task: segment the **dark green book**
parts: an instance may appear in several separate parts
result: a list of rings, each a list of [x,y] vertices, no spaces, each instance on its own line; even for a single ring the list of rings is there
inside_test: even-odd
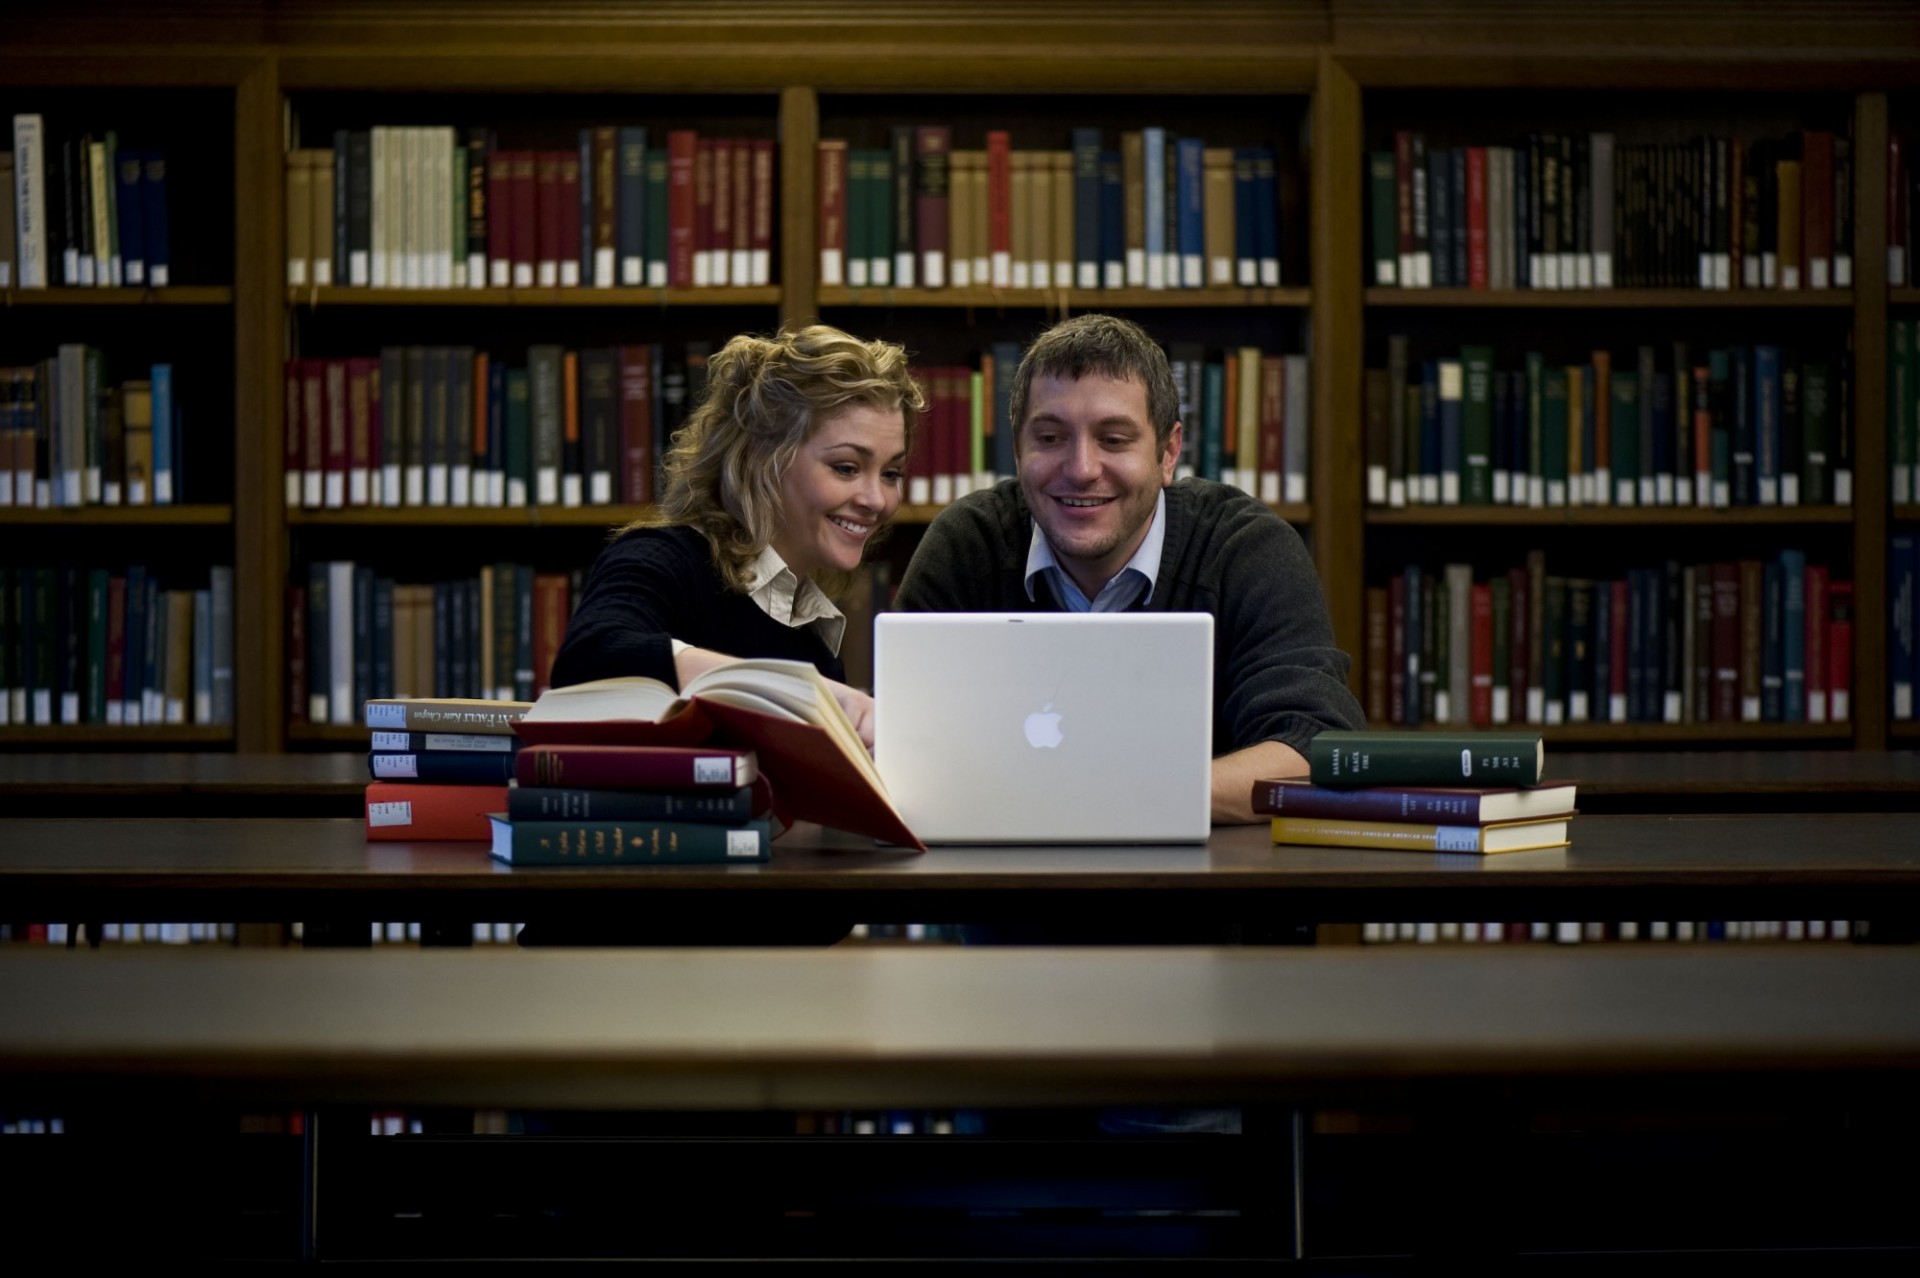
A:
[[[730,825],[682,821],[633,820],[563,821],[511,821],[499,814],[492,816],[491,856],[506,863],[523,866],[602,867],[716,863],[730,864],[768,861],[771,826],[765,819]]]
[[[1339,789],[1388,784],[1533,787],[1541,783],[1544,767],[1544,743],[1539,733],[1501,733],[1375,732],[1330,730],[1322,732],[1310,742],[1307,753],[1313,784]]]

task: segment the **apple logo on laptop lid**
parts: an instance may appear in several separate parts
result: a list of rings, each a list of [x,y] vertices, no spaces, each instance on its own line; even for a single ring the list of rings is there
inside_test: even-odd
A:
[[[1056,749],[1064,740],[1060,725],[1064,715],[1053,710],[1053,701],[1048,701],[1038,710],[1028,715],[1024,721],[1024,732],[1029,745],[1037,749]]]

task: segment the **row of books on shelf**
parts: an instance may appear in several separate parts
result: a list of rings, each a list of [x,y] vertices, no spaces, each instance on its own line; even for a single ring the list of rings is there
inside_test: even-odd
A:
[[[0,679],[7,691],[0,699],[0,723],[19,725],[115,725],[231,724],[234,720],[233,666],[234,590],[231,566],[208,567],[201,588],[168,588],[156,574],[137,564],[124,571],[68,565],[0,567]]]
[[[631,344],[572,351],[558,345],[532,345],[519,368],[469,346],[391,346],[372,358],[290,360],[286,363],[285,482],[288,507],[605,505],[647,503],[655,497],[659,457],[704,387],[709,342]]]
[[[415,584],[398,583],[361,563],[315,560],[296,574],[288,592],[288,706],[293,723],[354,725],[364,706],[375,699],[440,697],[527,703],[547,687],[551,667],[581,585],[581,573],[538,573],[531,564],[484,564],[473,576]]]
[[[949,126],[894,126],[888,148],[864,148],[835,137],[816,144],[820,283],[858,287],[1105,289],[1131,288],[1274,287],[1281,285],[1281,196],[1273,147],[1209,147],[1201,137],[1176,137],[1160,127],[1122,132],[1115,150],[1098,127],[1074,128],[1067,149],[1014,150],[1007,130],[988,130],[983,149],[954,149]]]
[[[1853,430],[1849,358],[1801,358],[1777,345],[1735,346],[1699,351],[1677,341],[1668,353],[1644,344],[1618,366],[1611,351],[1594,349],[1583,363],[1562,365],[1530,350],[1519,368],[1498,369],[1492,346],[1470,344],[1449,355],[1414,362],[1407,336],[1388,337],[1388,364],[1365,372],[1367,499],[1374,506],[1456,505],[1700,507],[1842,505],[1852,504]],[[1907,472],[1895,468],[1895,495]]]
[[[97,347],[63,343],[53,357],[33,364],[0,368],[0,506],[39,507],[171,505],[183,498],[184,413],[175,395],[172,364],[151,364],[145,376],[113,385],[106,381],[107,356]]]
[[[1436,571],[1414,563],[1365,594],[1365,700],[1371,722],[1404,726],[1599,723],[1845,722],[1851,715],[1853,587],[1795,548],[1772,557],[1685,565],[1673,560],[1608,579],[1549,572],[1544,551],[1529,552],[1524,566],[1476,580],[1472,565],[1455,563]]]
[[[1360,944],[1549,944],[1786,942],[1852,942],[1859,930],[1853,920],[1651,920],[1526,922],[1504,921],[1421,921],[1365,922],[1358,926]],[[1336,943],[1323,936],[1321,944]]]
[[[390,346],[374,357],[286,362],[285,496],[289,507],[603,505],[648,503],[663,477],[658,461],[704,385],[709,342],[638,344],[573,351],[554,344],[530,347],[521,368],[470,347]],[[1175,343],[1168,349],[1187,428],[1180,472],[1230,482],[1270,502],[1307,500],[1310,393],[1308,358],[1245,347],[1213,352],[1198,344]],[[908,468],[905,499],[914,505],[945,504],[1015,469],[1009,393],[1021,346],[992,343],[973,367],[936,365],[915,370],[928,402]]]
[[[1853,283],[1853,171],[1850,137],[1808,128],[1781,138],[1696,137],[1683,142],[1621,143],[1613,133],[1531,133],[1509,145],[1430,146],[1421,130],[1397,130],[1390,150],[1372,151],[1368,160],[1372,281],[1379,286],[1491,289],[1694,288],[1714,290],[1851,288]]]
[[[702,137],[692,128],[650,133],[640,126],[598,125],[580,129],[560,145],[504,147],[488,127],[392,126],[333,131],[330,147],[294,149],[286,158],[287,278],[289,286],[404,288],[761,287],[771,283],[775,165],[772,139]]]
[[[42,115],[25,113],[12,116],[12,152],[0,152],[0,283],[0,288],[93,287],[164,287],[170,283],[170,244],[165,153],[158,149],[122,148],[117,131],[51,133]]]

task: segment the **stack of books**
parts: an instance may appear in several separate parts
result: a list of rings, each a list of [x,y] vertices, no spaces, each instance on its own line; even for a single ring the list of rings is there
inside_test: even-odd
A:
[[[1326,731],[1309,745],[1310,780],[1265,780],[1254,783],[1253,810],[1272,816],[1272,837],[1275,844],[1483,854],[1554,848],[1568,844],[1577,788],[1573,782],[1544,783],[1544,743],[1537,733],[1420,734]]]
[[[532,708],[528,702],[455,698],[397,698],[369,700],[365,705],[366,721],[371,731],[370,782],[366,791],[366,833],[369,841],[414,840],[487,841],[490,837],[489,814],[505,809],[519,745],[512,726]]]
[[[600,680],[544,691],[512,729],[525,745],[515,760],[515,781],[491,827],[493,856],[514,865],[593,866],[766,861],[775,832],[798,820],[817,821],[915,850],[924,850],[889,801],[860,739],[816,669],[802,662],[765,659],[734,662],[707,672],[678,691],[654,679],[631,677]]]
[[[495,858],[516,865],[585,866],[754,862],[768,860],[772,826],[769,816],[771,793],[754,751],[706,746],[639,745],[550,740],[521,749],[515,761],[515,786],[507,792],[506,813],[492,815],[491,846]]]

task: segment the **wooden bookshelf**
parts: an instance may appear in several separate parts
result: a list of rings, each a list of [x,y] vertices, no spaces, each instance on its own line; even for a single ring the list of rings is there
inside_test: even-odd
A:
[[[1161,341],[1279,332],[1313,354],[1310,503],[1276,508],[1307,533],[1341,646],[1360,657],[1367,573],[1389,552],[1369,542],[1432,528],[1435,548],[1483,529],[1609,530],[1623,564],[1667,554],[1673,530],[1749,529],[1768,538],[1806,528],[1840,541],[1856,588],[1854,722],[1849,725],[1589,725],[1597,740],[1885,745],[1888,735],[1886,573],[1891,522],[1920,522],[1920,505],[1887,506],[1886,363],[1889,308],[1920,306],[1920,288],[1889,289],[1884,281],[1887,97],[1920,87],[1920,27],[1874,0],[1837,0],[1814,19],[1803,6],[1743,13],[1736,45],[1718,4],[1692,0],[1629,15],[1591,6],[1449,5],[1417,15],[1387,0],[1197,1],[1177,9],[1035,1],[983,24],[931,0],[903,0],[854,24],[819,25],[770,0],[720,0],[696,10],[614,3],[564,23],[479,0],[457,47],[444,44],[447,9],[423,0],[396,0],[375,27],[325,11],[187,0],[103,26],[86,0],[56,15],[0,19],[13,93],[218,91],[232,97],[233,131],[204,141],[231,168],[234,234],[229,282],[157,290],[11,289],[0,305],[94,313],[114,324],[142,305],[232,317],[234,471],[231,502],[135,511],[0,511],[0,526],[231,528],[236,579],[236,728],[184,744],[269,749],[315,740],[287,722],[284,603],[291,549],[351,557],[390,529],[615,526],[641,507],[289,510],[281,477],[284,359],[309,349],[287,332],[324,324],[315,354],[363,353],[436,311],[434,341],[502,333],[521,310],[550,316],[559,341],[638,318],[699,337],[826,317],[867,335],[942,333],[1004,316],[1005,329],[1091,308],[1142,312]],[[285,117],[290,104],[314,94],[351,106],[487,97],[511,120],[517,103],[604,95],[762,102],[776,146],[775,280],[771,287],[698,289],[289,289],[284,282]],[[1440,118],[1457,92],[1496,103],[1509,131],[1526,128],[1538,95],[1579,95],[1589,116],[1665,94],[1721,95],[1734,122],[1781,94],[1821,94],[1852,108],[1855,288],[1826,291],[1380,289],[1366,285],[1366,149],[1380,94],[1420,95]],[[1390,323],[1443,325],[1451,314],[1563,332],[1582,313],[1601,323],[1773,322],[1851,332],[1855,506],[1840,508],[1372,509],[1365,504],[1361,422],[1368,337]],[[1208,102],[1262,97],[1298,131],[1305,264],[1282,289],[938,290],[824,288],[817,284],[814,145],[872,106],[886,122],[995,119],[1064,135],[1094,100],[1138,102],[1151,123],[1206,123]],[[937,511],[907,507],[896,554]],[[36,744],[62,729],[9,729]]]
[[[88,724],[78,725],[55,724],[51,725],[0,725],[0,744],[12,747],[40,746],[66,748],[81,746],[114,746],[128,748],[233,746],[236,730],[230,725],[167,724],[126,726]]]

